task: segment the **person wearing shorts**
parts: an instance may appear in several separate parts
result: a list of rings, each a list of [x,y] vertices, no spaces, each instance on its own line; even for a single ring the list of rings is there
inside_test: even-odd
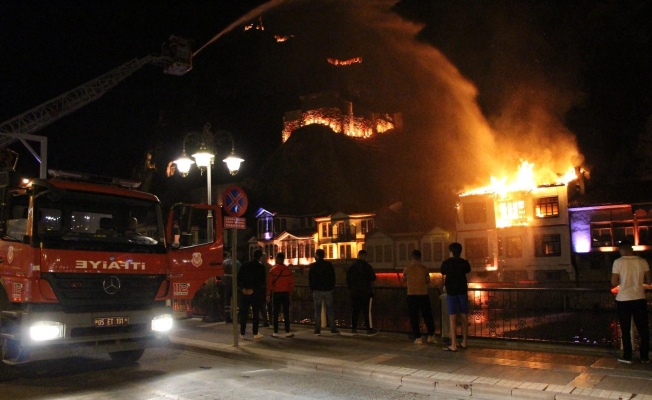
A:
[[[444,351],[457,351],[457,316],[460,315],[461,319],[462,340],[459,346],[463,349],[467,349],[468,327],[468,284],[466,274],[472,271],[469,262],[465,259],[461,258],[462,244],[455,242],[449,245],[449,250],[451,253],[451,257],[444,261],[441,266],[441,272],[444,277],[444,289],[447,294],[447,310],[449,314],[450,322],[450,333],[451,345],[444,348]]]

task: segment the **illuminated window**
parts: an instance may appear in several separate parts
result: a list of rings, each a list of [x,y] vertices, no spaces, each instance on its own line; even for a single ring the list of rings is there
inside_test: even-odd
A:
[[[432,261],[432,245],[429,243],[424,243],[423,246],[423,251],[422,253],[424,262],[428,262]]]
[[[365,220],[361,221],[361,232],[362,234],[366,234],[367,232],[367,222],[368,221]]]
[[[464,248],[465,253],[465,257],[470,263],[474,267],[485,267],[487,260],[489,252],[488,251],[488,239],[485,237],[478,238],[469,238],[465,239]]]
[[[398,247],[399,247],[399,261],[405,261],[406,259],[406,246],[404,243],[400,243]]]
[[[392,260],[392,245],[385,245],[384,248],[384,261],[387,262],[391,262]]]
[[[322,223],[321,226],[322,233],[321,231],[322,238],[323,237],[327,237],[327,232],[328,234],[327,227],[326,223]]]
[[[503,225],[510,225],[514,223],[523,223],[526,221],[525,202],[524,200],[516,200],[518,201],[502,202],[498,202],[497,213],[497,225],[500,225],[501,220],[504,224]]]
[[[328,237],[332,237],[333,235],[333,225],[329,223],[328,226]]]
[[[375,248],[375,261],[378,262],[383,262],[383,246],[381,245],[376,245]]]
[[[540,218],[559,217],[559,200],[557,196],[553,197],[549,197],[541,198],[534,199],[535,213],[536,217]]]
[[[544,234],[540,235],[534,235],[535,245],[535,257],[550,257],[561,256],[561,236],[558,234]]]
[[[339,250],[340,254],[339,257],[345,259],[343,258],[350,259],[351,257],[351,245],[349,244],[345,245],[341,245],[339,246]]]
[[[325,257],[331,259],[334,258],[334,252],[333,245],[327,245],[326,247],[327,251],[327,256]]]

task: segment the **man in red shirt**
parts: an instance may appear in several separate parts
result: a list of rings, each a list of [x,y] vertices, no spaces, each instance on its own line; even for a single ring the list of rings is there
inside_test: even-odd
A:
[[[290,302],[290,297],[293,292],[295,284],[295,279],[293,273],[290,269],[284,262],[285,257],[283,252],[278,252],[275,258],[276,264],[271,268],[267,278],[267,287],[266,298],[267,302],[272,302],[273,318],[273,332],[272,337],[279,338],[278,329],[278,319],[281,306],[283,307],[283,312],[285,327],[285,338],[290,338],[294,336],[290,331],[290,318],[289,314]]]

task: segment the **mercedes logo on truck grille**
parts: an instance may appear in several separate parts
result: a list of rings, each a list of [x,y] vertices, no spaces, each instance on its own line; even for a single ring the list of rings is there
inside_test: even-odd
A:
[[[108,276],[103,282],[103,288],[106,293],[110,295],[116,294],[116,293],[120,291],[121,287],[121,283],[118,277],[116,276]]]

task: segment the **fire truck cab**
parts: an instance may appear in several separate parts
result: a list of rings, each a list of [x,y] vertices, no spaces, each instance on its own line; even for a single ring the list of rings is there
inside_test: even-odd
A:
[[[160,202],[156,196],[135,190],[138,182],[116,179],[99,182],[83,175],[49,171],[53,178],[24,180],[15,171],[0,171],[0,341],[2,348],[0,376],[11,366],[39,360],[109,352],[112,359],[121,362],[132,362],[140,358],[146,348],[165,344],[173,323],[172,308],[173,293],[190,299],[205,279],[222,273],[221,225],[215,219],[198,222],[202,215],[218,215],[212,206],[177,205],[172,212],[166,233]],[[173,244],[174,226],[185,243]]]

